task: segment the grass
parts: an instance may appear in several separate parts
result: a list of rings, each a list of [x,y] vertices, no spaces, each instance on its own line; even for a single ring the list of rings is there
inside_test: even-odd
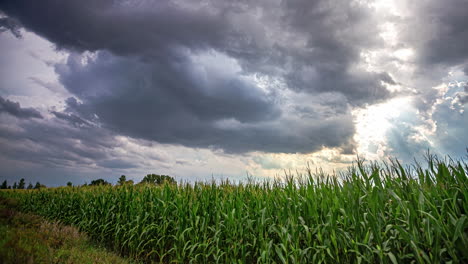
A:
[[[73,225],[86,232],[96,241],[124,255],[148,262],[161,263],[443,263],[468,263],[468,236],[467,203],[468,193],[467,164],[462,161],[444,160],[429,155],[426,169],[418,165],[404,168],[396,160],[381,164],[371,163],[366,165],[359,161],[345,173],[330,177],[321,173],[308,172],[297,177],[287,175],[284,180],[232,184],[226,181],[221,184],[205,183],[153,186],[105,186],[97,187],[44,189],[25,192],[5,192],[1,195],[18,199],[23,210],[34,212],[50,219]]]
[[[32,214],[17,211],[17,201],[12,199],[0,198],[0,263],[7,264],[34,263],[40,263],[49,264],[53,263],[68,264],[116,263],[121,264],[131,263],[131,262],[94,244],[85,234],[79,232],[77,228],[65,225],[55,222],[47,221],[42,217]]]

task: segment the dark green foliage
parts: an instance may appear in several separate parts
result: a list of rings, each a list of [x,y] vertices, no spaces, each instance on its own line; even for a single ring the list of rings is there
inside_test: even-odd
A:
[[[21,178],[17,187],[19,189],[25,189],[25,180],[23,177],[22,180]]]
[[[99,179],[91,181],[92,182],[88,185],[91,186],[106,185],[111,185],[111,184],[103,179]]]
[[[125,184],[126,180],[126,176],[125,175],[121,175],[119,178],[118,184],[121,185]]]
[[[73,185],[72,182],[67,182],[67,186],[70,187],[74,186]]]
[[[46,188],[46,186],[42,184],[39,183],[41,182],[36,182],[35,187],[34,185],[34,189]]]
[[[16,182],[14,182],[13,187],[13,189],[17,189],[17,187],[18,187]]]
[[[165,183],[175,184],[176,183],[175,179],[171,177],[166,175],[165,175],[150,174],[146,175],[140,183],[141,184],[152,184],[159,185]]]
[[[32,183],[29,183],[27,187],[27,189],[33,189],[33,187]]]
[[[121,175],[119,178],[118,185],[132,185],[134,184],[133,180],[126,180],[126,176],[125,175]]]
[[[7,180],[3,181],[2,186],[1,184],[0,189],[8,189],[8,187]]]

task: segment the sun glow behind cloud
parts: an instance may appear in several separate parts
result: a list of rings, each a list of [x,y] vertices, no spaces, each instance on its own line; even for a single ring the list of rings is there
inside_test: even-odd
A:
[[[357,153],[367,159],[380,159],[384,158],[388,147],[387,144],[387,133],[392,126],[392,121],[400,117],[402,113],[410,111],[411,99],[410,97],[399,97],[384,103],[369,106],[363,109],[357,109],[353,111],[353,115],[356,121],[356,133],[354,138],[357,144]]]

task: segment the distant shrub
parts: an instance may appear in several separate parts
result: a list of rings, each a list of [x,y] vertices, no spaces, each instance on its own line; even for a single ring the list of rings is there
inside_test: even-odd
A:
[[[141,184],[152,184],[159,185],[165,183],[175,184],[176,183],[175,179],[167,175],[147,174],[140,183]]]
[[[110,185],[112,184],[108,182],[103,179],[99,179],[95,180],[91,181],[92,182],[88,185],[91,186],[106,185]]]

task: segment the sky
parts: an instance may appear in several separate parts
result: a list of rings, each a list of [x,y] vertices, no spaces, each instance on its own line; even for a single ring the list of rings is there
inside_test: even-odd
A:
[[[0,178],[12,182],[23,178],[31,182],[39,181],[49,186],[65,185],[69,181],[78,185],[99,178],[115,183],[121,174],[137,182],[150,173],[171,175],[178,181],[200,181],[226,179],[241,181],[249,177],[263,179],[283,175],[284,170],[302,171],[306,168],[320,168],[330,173],[344,169],[358,157],[368,160],[383,160],[393,157],[405,162],[421,158],[428,149],[433,153],[458,158],[466,156],[468,119],[465,112],[468,99],[468,0],[269,0],[247,1],[216,0],[194,1],[170,0],[69,0],[1,0],[0,5]]]

